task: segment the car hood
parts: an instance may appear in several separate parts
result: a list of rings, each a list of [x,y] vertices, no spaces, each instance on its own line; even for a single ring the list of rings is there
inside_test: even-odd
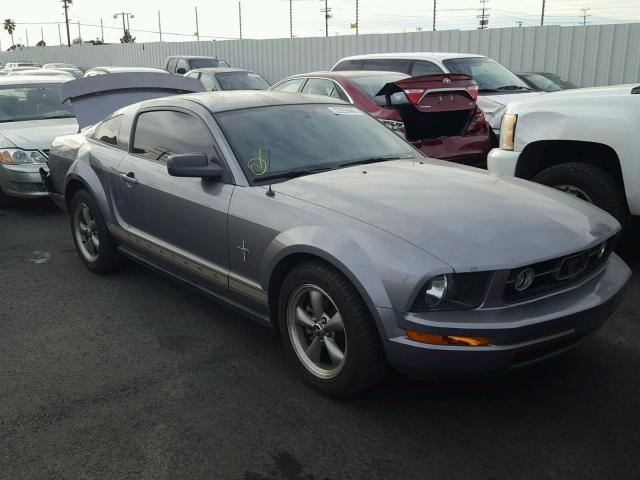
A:
[[[493,94],[481,94],[477,100],[477,104],[483,111],[488,122],[494,130],[499,130],[502,116],[507,105],[512,102],[527,99],[546,94],[546,92],[534,91],[536,92],[515,93]]]
[[[16,147],[26,149],[31,149],[48,150],[56,137],[70,134],[77,133],[78,129],[78,125],[75,118],[58,118],[56,119],[34,120],[18,122],[4,123],[0,124],[0,147],[9,147],[12,145],[4,145],[3,137]]]
[[[445,262],[458,271],[491,270],[515,267],[562,256],[591,247],[609,237],[620,228],[616,220],[604,211],[559,191],[526,181],[439,161],[426,160],[422,163],[410,159],[351,167],[302,177],[274,185],[275,191],[309,202],[362,221],[403,239]]]

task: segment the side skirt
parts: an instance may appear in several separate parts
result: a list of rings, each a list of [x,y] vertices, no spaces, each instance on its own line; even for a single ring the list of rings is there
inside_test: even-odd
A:
[[[272,329],[273,327],[270,317],[263,313],[257,311],[239,303],[228,297],[222,295],[212,290],[197,284],[188,279],[157,264],[142,256],[132,249],[121,244],[118,249],[124,256],[132,260],[156,271],[191,288],[193,290],[210,298],[263,325],[267,326]]]

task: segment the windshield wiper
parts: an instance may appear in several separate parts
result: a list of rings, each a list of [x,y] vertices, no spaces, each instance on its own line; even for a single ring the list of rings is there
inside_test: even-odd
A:
[[[331,167],[321,167],[323,168],[312,169],[308,169],[294,170],[277,173],[270,175],[262,176],[251,179],[254,184],[267,182],[276,179],[289,179],[307,175],[326,171],[331,170]]]
[[[351,161],[339,164],[337,168],[342,168],[357,165],[376,163],[385,161],[405,159],[409,159],[416,158],[413,156],[405,156],[392,155],[388,156],[370,157]]]
[[[500,92],[500,90],[487,88],[481,88],[480,90],[479,88],[479,93],[496,93]]]
[[[505,85],[507,86],[502,86],[497,89],[501,91],[508,90],[523,90],[530,91],[533,89],[524,86],[516,85]]]

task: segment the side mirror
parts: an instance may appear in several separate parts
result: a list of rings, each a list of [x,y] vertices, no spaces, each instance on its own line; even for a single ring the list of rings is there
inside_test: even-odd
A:
[[[167,167],[169,175],[177,177],[196,177],[214,179],[219,179],[224,174],[224,170],[220,165],[209,162],[206,155],[202,153],[193,153],[191,154],[176,154],[168,156]]]
[[[176,71],[177,74],[183,75],[188,72],[185,70],[187,69],[180,67],[182,68],[178,68]]]

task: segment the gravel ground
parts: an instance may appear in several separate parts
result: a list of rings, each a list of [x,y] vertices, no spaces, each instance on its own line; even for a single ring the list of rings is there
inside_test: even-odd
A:
[[[475,479],[640,478],[637,450],[640,443],[640,261],[640,231],[628,234],[619,250],[634,270],[631,289],[620,309],[598,334],[569,354],[538,366],[495,379],[462,383],[415,382],[392,374],[379,386],[347,402],[323,398],[302,384],[286,363],[277,337],[270,331],[165,278],[131,263],[121,273],[101,278],[82,267],[73,247],[66,216],[47,201],[25,202],[0,214],[0,478],[13,479],[284,479],[291,480],[424,478]]]

